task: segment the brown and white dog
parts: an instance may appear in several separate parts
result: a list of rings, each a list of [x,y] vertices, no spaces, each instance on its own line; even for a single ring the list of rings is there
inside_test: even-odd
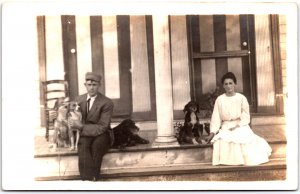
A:
[[[80,111],[80,107],[77,102],[73,101],[72,100],[69,104],[68,121],[70,120],[77,121],[82,121],[82,113]],[[79,139],[80,137],[80,133],[79,129],[73,128],[75,127],[68,126],[69,130],[69,134],[70,142],[71,145],[70,150],[77,150],[78,146]],[[74,133],[75,131],[75,135]]]
[[[60,98],[56,101],[55,105],[55,109],[57,112],[57,116],[54,122],[54,128],[53,141],[50,147],[56,150],[57,147],[68,147],[69,136],[68,133],[68,123],[67,119],[68,109],[69,98]]]
[[[178,139],[179,143],[199,144],[200,143],[199,141],[202,135],[203,131],[203,127],[200,125],[198,115],[197,117],[197,113],[199,113],[199,105],[195,101],[191,101],[187,103],[184,108],[183,111],[185,115],[184,125],[179,128],[180,129]]]

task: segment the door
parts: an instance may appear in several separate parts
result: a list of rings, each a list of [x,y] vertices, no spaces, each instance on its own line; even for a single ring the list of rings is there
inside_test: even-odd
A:
[[[191,93],[192,98],[200,103],[206,93],[213,92],[218,87],[222,89],[221,78],[226,72],[231,71],[237,76],[237,91],[243,94],[247,97],[250,107],[250,112],[255,112],[256,106],[255,88],[256,84],[255,73],[255,55],[254,22],[254,15],[201,15],[199,16],[189,16],[189,25],[191,52],[192,63],[191,68],[191,84],[192,82]]]

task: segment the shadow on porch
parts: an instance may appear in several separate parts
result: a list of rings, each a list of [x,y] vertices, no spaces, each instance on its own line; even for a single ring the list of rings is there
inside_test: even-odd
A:
[[[212,145],[183,145],[175,147],[154,147],[152,144],[156,137],[155,123],[149,122],[143,122],[139,123],[141,129],[140,136],[149,140],[151,144],[129,147],[124,150],[112,149],[104,156],[101,172],[102,176],[102,181],[166,181],[170,180],[185,181],[245,181],[272,180],[285,180],[286,176],[286,146],[285,125],[284,118],[280,117],[258,117],[252,119],[252,128],[255,133],[268,141],[272,148],[273,152],[268,163],[257,166],[211,166],[212,154]],[[35,160],[36,164],[35,173],[36,180],[74,180],[79,179],[77,152],[70,151],[66,148],[59,149],[55,152],[51,152],[48,147],[48,143],[43,136],[35,136]]]

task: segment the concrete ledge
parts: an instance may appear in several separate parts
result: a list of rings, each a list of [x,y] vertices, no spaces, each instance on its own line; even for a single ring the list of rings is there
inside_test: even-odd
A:
[[[212,162],[212,147],[201,148],[188,146],[183,149],[176,148],[168,149],[158,149],[139,151],[125,152],[115,152],[109,153],[104,156],[101,171],[106,173],[110,172],[127,171],[139,171],[139,169],[154,169],[167,168],[179,166],[190,166],[208,164]],[[39,157],[35,158],[35,170],[34,168],[35,177],[42,177],[46,178],[57,177],[61,177],[78,176],[79,173],[78,168],[78,155],[55,155],[57,156]],[[273,160],[286,157],[286,144],[271,144],[273,151],[270,159]]]
[[[188,181],[248,181],[271,180],[284,180],[286,177],[286,163],[285,159],[281,159],[272,159],[267,163],[256,166],[212,166],[211,163],[207,163],[183,165],[173,165],[157,167],[139,168],[116,169],[104,170],[101,171],[102,177],[101,181],[167,181]],[[37,177],[36,180],[39,181],[64,180],[80,180],[79,174],[74,174],[72,175],[59,176],[43,177]]]

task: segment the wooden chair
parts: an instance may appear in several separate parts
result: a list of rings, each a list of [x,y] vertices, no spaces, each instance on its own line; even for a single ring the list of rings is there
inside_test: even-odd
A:
[[[69,86],[67,81],[63,80],[49,80],[44,82],[43,81],[43,86],[44,92],[43,90],[44,98],[45,118],[45,124],[46,132],[45,137],[48,142],[49,140],[49,131],[53,129],[54,129],[54,123],[55,119],[50,118],[51,112],[57,111],[57,106],[58,100],[62,98],[69,97]]]

